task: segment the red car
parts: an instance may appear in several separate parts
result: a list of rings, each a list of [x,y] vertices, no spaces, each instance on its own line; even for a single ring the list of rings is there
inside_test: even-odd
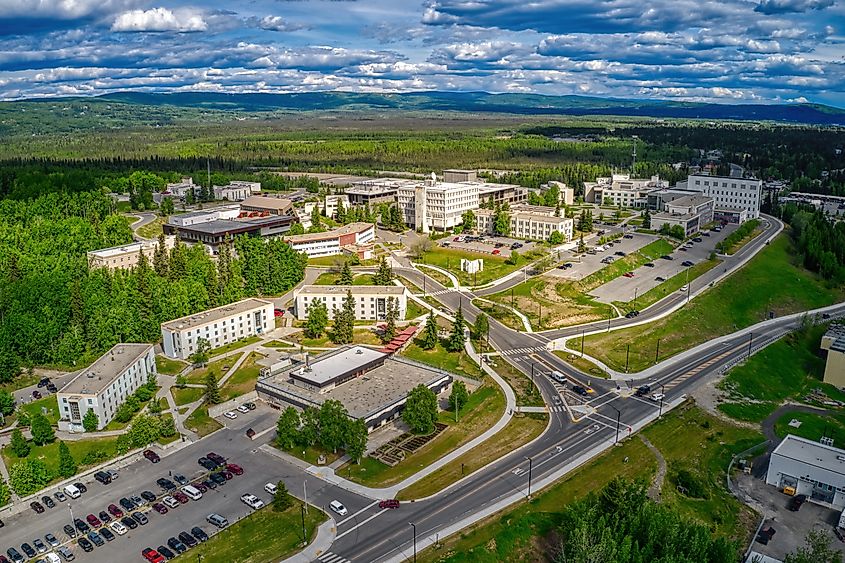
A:
[[[86,518],[86,520],[91,527],[96,528],[101,526],[102,524],[100,520],[94,515],[93,514],[89,514]]]
[[[204,483],[200,482],[195,482],[191,483],[191,485],[198,489],[201,493],[206,493],[208,490],[208,488]]]
[[[284,315],[284,310],[276,308],[275,310],[274,308],[274,317],[283,317]]]
[[[162,515],[167,513],[168,511],[167,507],[162,504],[162,503],[157,502],[152,505],[152,507],[157,513],[162,514]]]
[[[143,456],[147,459],[152,463],[158,463],[160,460],[160,456],[156,453],[153,451],[148,449],[143,452]]]
[[[632,272],[627,272],[622,275],[625,277],[630,278],[634,277],[635,274]]]
[[[222,471],[220,472],[227,481],[232,479],[234,477],[233,476],[232,472],[228,471]]]
[[[400,506],[400,502],[395,499],[386,499],[388,500],[383,500],[379,502],[379,508],[384,509],[395,509]]]
[[[500,249],[494,249],[492,252],[493,255],[499,255],[501,253]]]
[[[150,563],[163,563],[167,560],[155,550],[151,548],[145,548],[142,552],[142,556]]]
[[[182,492],[180,491],[176,491],[172,493],[172,495],[176,500],[182,504],[185,504],[189,502],[189,498]]]
[[[108,507],[108,512],[113,516],[116,518],[122,518],[124,514],[124,512],[118,507],[114,504],[110,504]]]
[[[236,464],[231,463],[226,465],[226,470],[234,474],[239,476],[243,474],[243,468]]]

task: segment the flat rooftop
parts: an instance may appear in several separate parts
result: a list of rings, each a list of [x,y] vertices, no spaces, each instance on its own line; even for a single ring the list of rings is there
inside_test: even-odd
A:
[[[144,243],[136,242],[119,246],[96,250],[87,252],[88,254],[106,258],[133,252],[138,252],[142,247]]]
[[[162,327],[170,330],[182,330],[204,325],[213,322],[262,307],[268,306],[272,306],[272,302],[254,298],[250,298],[219,307],[177,319],[162,323]]]
[[[219,206],[202,210],[192,211],[175,215],[174,217],[184,218],[199,217],[204,217],[218,212],[225,211],[229,211],[233,209],[236,209],[240,206],[236,205],[229,205],[225,206]]]
[[[420,384],[429,385],[445,377],[451,376],[448,372],[429,367],[400,357],[393,356],[387,358],[382,366],[371,370],[362,376],[340,385],[324,393],[320,393],[297,386],[288,380],[288,370],[259,381],[271,387],[275,387],[316,404],[321,404],[328,400],[338,400],[344,405],[351,417],[365,419],[383,409],[405,398],[412,389]]]
[[[286,222],[293,222],[293,218],[285,215],[268,215],[270,216],[248,218],[230,219],[218,219],[208,222],[189,225],[177,228],[214,235],[239,230],[248,230],[252,228],[260,228]]]
[[[667,203],[667,205],[672,206],[691,206],[696,207],[702,204],[714,201],[712,197],[703,196],[697,195],[699,196],[688,195],[690,196],[683,196],[672,201]]]
[[[320,355],[309,361],[307,369],[303,364],[286,372],[286,376],[294,375],[299,379],[321,387],[341,375],[365,366],[369,363],[387,357],[387,354],[362,346],[351,346],[337,349]]]
[[[251,195],[244,200],[241,204],[241,206],[250,206],[261,207],[269,209],[284,210],[288,209],[293,206],[290,199],[268,196]],[[225,186],[228,187],[240,188],[241,186]]]
[[[788,434],[774,450],[772,456],[777,455],[800,462],[841,475],[845,478],[845,450],[830,446],[798,436]]]
[[[382,295],[393,296],[405,294],[406,288],[403,286],[381,286],[375,285],[357,286],[353,285],[349,286],[343,285],[305,285],[296,292],[297,295],[346,295],[347,291],[351,291],[352,295],[358,295],[362,294],[369,295]]]
[[[322,233],[309,233],[298,235],[286,236],[285,239],[288,243],[304,243],[335,239],[341,236],[354,233],[361,233],[375,226],[371,223],[356,222]]]
[[[107,387],[122,373],[152,349],[152,345],[144,343],[131,343],[127,344],[117,344],[99,358],[87,368],[83,370],[60,391],[60,393],[75,394],[96,395]]]

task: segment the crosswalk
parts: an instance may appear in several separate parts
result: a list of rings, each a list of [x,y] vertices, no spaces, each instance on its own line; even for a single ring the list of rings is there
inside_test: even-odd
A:
[[[523,347],[500,351],[501,355],[507,356],[524,355],[545,351],[547,349],[542,346],[537,346],[535,347]]]
[[[447,289],[432,291],[428,291],[423,295],[430,296],[436,296],[443,295],[449,293],[457,292],[460,291],[456,288],[445,288]]]
[[[557,413],[566,412],[566,409],[564,405],[557,405],[549,407],[549,411]]]
[[[331,552],[327,552],[318,557],[318,560],[324,563],[351,563],[349,560],[339,555],[335,554]]]
[[[666,383],[664,388],[667,390],[671,389],[679,385],[698,374],[716,364],[729,355],[733,353],[736,349],[730,349],[704,363],[699,365],[692,369]]]

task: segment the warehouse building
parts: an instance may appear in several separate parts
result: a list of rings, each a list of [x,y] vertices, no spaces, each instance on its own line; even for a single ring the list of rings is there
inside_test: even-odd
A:
[[[83,419],[88,410],[93,410],[99,419],[97,429],[101,430],[111,422],[117,410],[131,394],[148,381],[149,377],[157,374],[153,345],[129,343],[116,345],[81,372],[57,393],[60,418],[58,425],[59,430],[71,432],[84,432]]]
[[[348,345],[322,354],[305,362],[272,374],[268,371],[256,382],[257,395],[276,408],[282,409],[292,406],[298,409],[319,408],[326,400],[338,400],[344,405],[350,417],[364,420],[369,431],[400,417],[409,393],[416,386],[422,384],[438,394],[451,384],[453,377],[450,373],[399,357],[358,345]]]
[[[766,477],[766,483],[792,495],[803,494],[811,501],[839,510],[845,509],[845,451],[839,448],[790,434],[785,437],[772,453]]]
[[[198,340],[202,338],[208,341],[213,349],[245,338],[266,333],[275,327],[274,310],[272,302],[254,298],[249,298],[240,301],[163,323],[161,324],[162,346],[166,357],[187,360],[196,351]]]
[[[295,312],[297,319],[302,320],[307,319],[307,309],[315,301],[321,301],[326,305],[330,319],[334,318],[334,309],[341,309],[344,300],[350,291],[355,302],[355,320],[385,320],[388,299],[394,299],[399,309],[398,319],[404,319],[407,308],[407,289],[403,286],[357,286],[327,285],[305,285],[294,292]]]

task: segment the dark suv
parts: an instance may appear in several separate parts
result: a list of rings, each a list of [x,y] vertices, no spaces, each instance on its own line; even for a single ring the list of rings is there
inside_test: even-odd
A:
[[[94,474],[95,479],[105,485],[110,484],[112,480],[111,476],[107,473],[103,471],[99,471]]]
[[[807,500],[807,496],[803,494],[799,494],[792,497],[789,502],[788,507],[789,511],[799,511],[801,507]]]

